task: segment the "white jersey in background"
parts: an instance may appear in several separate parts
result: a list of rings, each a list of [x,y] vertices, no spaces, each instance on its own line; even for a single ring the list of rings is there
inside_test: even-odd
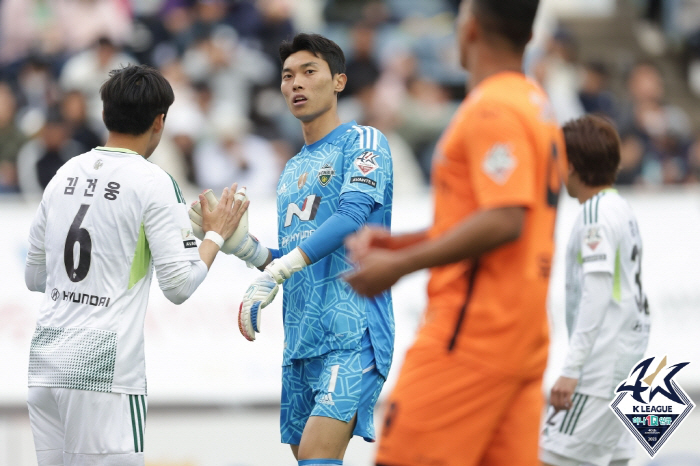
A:
[[[611,399],[618,384],[626,378],[634,364],[642,359],[647,346],[650,323],[648,305],[641,283],[642,242],[635,217],[628,203],[613,189],[605,189],[582,205],[568,244],[566,259],[566,320],[570,339],[574,331],[579,312],[584,274],[596,272],[606,272],[612,275],[612,298],[608,301],[598,335],[589,354],[585,359],[579,374],[573,375],[570,369],[564,368],[563,375],[578,378],[577,393]],[[575,357],[570,350],[566,365],[570,364]]]
[[[99,147],[68,161],[57,173],[47,187],[31,228],[29,265],[33,255],[45,253],[46,267],[46,287],[30,352],[29,386],[63,388],[142,395],[146,393],[143,327],[154,263],[157,267],[176,262],[200,260],[183,197],[176,182],[165,171],[131,150]]]

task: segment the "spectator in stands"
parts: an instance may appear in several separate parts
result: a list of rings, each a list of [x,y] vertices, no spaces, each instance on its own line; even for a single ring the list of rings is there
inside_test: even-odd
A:
[[[579,67],[577,61],[578,44],[574,36],[565,29],[558,29],[548,42],[544,54],[533,67],[534,76],[548,94],[558,122],[562,124],[584,115],[584,109],[578,94],[579,86]]]
[[[194,166],[197,185],[203,188],[212,188],[216,193],[235,180],[239,186],[246,186],[251,198],[270,197],[275,196],[277,180],[285,162],[279,159],[275,150],[268,141],[250,133],[250,123],[247,118],[228,112],[213,119],[213,138],[203,139],[194,149]]]
[[[215,105],[233,109],[238,114],[246,115],[250,114],[252,90],[255,85],[269,83],[276,78],[277,66],[261,52],[250,48],[240,42],[234,29],[229,26],[218,26],[209,36],[201,38],[186,51],[182,60],[183,70],[191,82],[206,82],[210,87],[215,97]]]
[[[92,47],[73,56],[67,61],[61,72],[59,81],[61,88],[65,91],[79,90],[88,98],[88,117],[102,122],[102,103],[99,96],[99,89],[103,82],[107,80],[110,71],[131,64],[137,64],[135,58],[123,52],[110,38],[103,36],[94,43]]]
[[[85,96],[80,91],[74,90],[66,93],[63,98],[61,104],[61,112],[62,116],[65,121],[70,132],[70,137],[87,149],[91,149],[103,145],[104,141],[103,132],[104,127],[101,121],[99,125],[89,119],[87,113],[87,104]]]
[[[410,78],[408,85],[408,93],[403,101],[399,110],[399,120],[397,131],[408,143],[416,155],[418,163],[424,175],[424,181],[429,181],[432,157],[436,143],[444,129],[448,124],[457,106],[450,98],[444,88],[438,83],[422,77]]]
[[[0,82],[0,194],[18,192],[19,188],[18,184],[16,163],[18,154],[21,148],[26,141],[26,137],[22,131],[18,128],[15,122],[16,106],[16,102],[12,90],[8,84],[4,82]]]
[[[25,195],[34,196],[40,196],[44,189],[60,167],[69,159],[84,152],[89,150],[70,138],[70,129],[57,108],[52,108],[48,113],[45,124],[38,137],[27,142],[21,149],[18,155],[17,167],[20,191]]]
[[[346,74],[348,77],[348,82],[340,97],[344,98],[352,96],[364,87],[374,85],[380,75],[380,68],[373,54],[375,50],[375,39],[376,33],[374,28],[367,23],[358,23],[352,27],[350,34],[352,43],[346,64]]]
[[[628,98],[622,108],[619,124],[620,131],[623,136],[623,144],[630,151],[622,156],[623,172],[620,177],[624,181],[627,175],[634,175],[628,181],[656,184],[680,183],[687,179],[689,150],[691,143],[691,130],[690,121],[686,113],[679,107],[666,104],[665,99],[665,85],[660,70],[651,62],[638,62],[630,71],[627,81]],[[631,160],[636,163],[630,165]]]
[[[578,94],[583,110],[587,113],[592,113],[602,115],[614,120],[617,118],[616,106],[614,97],[608,86],[609,78],[609,72],[608,68],[604,63],[597,61],[587,63],[584,69],[582,82]]]

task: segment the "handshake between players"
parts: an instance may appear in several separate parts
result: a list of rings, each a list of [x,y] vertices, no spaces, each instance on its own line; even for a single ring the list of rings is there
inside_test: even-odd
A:
[[[276,250],[270,250],[262,245],[248,230],[248,214],[247,209],[249,202],[246,195],[246,190],[244,186],[235,192],[234,198],[235,202],[240,202],[244,211],[236,229],[227,239],[220,238],[220,250],[226,254],[232,254],[245,262],[250,267],[258,268],[263,272],[248,288],[239,307],[238,325],[242,335],[249,341],[255,341],[255,334],[260,332],[261,310],[273,301],[281,284],[293,274],[307,265],[307,260],[303,253],[298,248],[288,255],[280,257]],[[194,235],[201,241],[211,233],[204,233],[205,214],[203,208],[211,212],[217,208],[219,202],[212,190],[208,189],[198,196],[200,200],[193,202],[189,210],[189,215]],[[232,189],[236,190],[236,183]]]

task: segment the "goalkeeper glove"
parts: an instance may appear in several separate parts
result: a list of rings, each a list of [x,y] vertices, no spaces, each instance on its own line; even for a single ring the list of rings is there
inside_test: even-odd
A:
[[[270,251],[259,243],[258,239],[248,233],[248,210],[243,215],[235,232],[224,243],[220,250],[226,254],[232,254],[246,262],[249,267],[261,267],[267,259]],[[188,213],[190,218],[192,228],[195,236],[202,241],[205,233],[202,228],[201,206],[198,200],[191,205]],[[210,211],[214,209],[218,203],[218,200],[210,188],[203,193],[209,204]],[[247,199],[245,189],[245,187],[238,189],[234,199],[243,202]]]
[[[271,262],[257,279],[248,288],[239,307],[238,325],[242,335],[250,341],[255,341],[255,334],[260,332],[261,310],[272,302],[278,292],[279,286],[296,272],[304,268],[307,264],[300,250],[296,247],[293,251]]]

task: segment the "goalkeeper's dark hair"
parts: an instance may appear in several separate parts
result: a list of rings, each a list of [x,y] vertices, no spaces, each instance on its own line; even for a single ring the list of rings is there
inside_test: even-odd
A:
[[[495,34],[506,39],[516,51],[522,52],[532,36],[532,29],[540,0],[462,0],[472,2],[472,11],[485,32]]]
[[[103,119],[107,129],[111,132],[127,134],[138,136],[146,132],[151,126],[158,115],[167,113],[174,100],[174,93],[169,83],[157,69],[144,65],[130,65],[119,69],[112,70],[109,74],[109,79],[100,87],[100,96],[103,102]]]
[[[611,185],[615,180],[620,164],[620,140],[617,132],[613,124],[603,117],[589,114],[566,123],[563,128],[568,161],[573,165],[574,170],[585,185],[593,187]]]
[[[341,73],[345,73],[345,57],[341,48],[333,41],[323,36],[316,34],[299,33],[290,41],[283,41],[280,45],[279,50],[279,54],[282,65],[288,57],[293,54],[300,51],[307,51],[327,62],[332,76]]]

